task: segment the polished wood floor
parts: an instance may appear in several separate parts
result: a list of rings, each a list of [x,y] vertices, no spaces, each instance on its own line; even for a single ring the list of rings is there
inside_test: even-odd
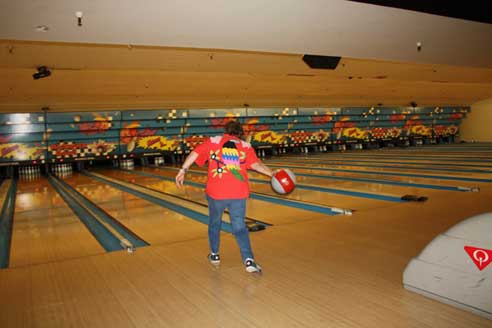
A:
[[[353,216],[331,216],[250,199],[247,216],[275,224],[263,231],[250,234],[255,254],[264,271],[260,276],[244,272],[233,236],[223,232],[221,244],[222,265],[218,268],[209,265],[206,258],[208,248],[206,226],[86,176],[76,174],[64,180],[152,245],[131,254],[120,252],[105,253],[44,178],[28,183],[20,183],[17,197],[11,255],[11,267],[0,271],[0,327],[406,327],[458,327],[467,328],[492,327],[492,321],[408,291],[402,287],[402,273],[410,259],[417,255],[434,237],[465,218],[492,210],[492,182],[456,181],[458,185],[478,186],[481,192],[461,192],[352,182],[348,183],[306,177],[300,180],[305,184],[390,195],[417,194],[429,197],[427,202],[400,203],[297,189],[290,197],[301,201],[355,209]],[[301,160],[312,163],[330,159],[363,161],[426,162],[431,155],[438,158],[431,161],[438,164],[440,159],[454,159],[468,169],[491,166],[492,154],[486,150],[476,153],[449,150],[439,151],[410,149],[406,151],[351,152],[318,154],[310,156],[282,157],[267,162],[291,165]],[[204,203],[203,191],[196,187],[177,190],[171,182],[139,174],[105,169],[96,171],[101,175],[177,195],[184,199],[175,201],[185,206],[188,199]],[[427,172],[407,168],[380,171],[423,174],[420,178],[378,176],[374,173],[371,178],[390,179],[395,181],[453,185],[449,180],[426,178],[425,174],[473,178],[492,179],[492,174],[481,172]],[[145,168],[144,172],[172,178],[173,170]],[[375,168],[352,167],[348,161],[335,167],[375,171]],[[252,191],[269,192],[264,184],[252,184]],[[202,182],[201,174],[192,172],[187,178]],[[331,167],[329,162],[300,172],[314,172],[315,167]],[[340,176],[363,176],[358,173],[334,173]],[[470,159],[477,157],[477,162],[459,162],[457,158]],[[316,174],[332,174],[319,170]],[[402,156],[422,157],[410,159]]]

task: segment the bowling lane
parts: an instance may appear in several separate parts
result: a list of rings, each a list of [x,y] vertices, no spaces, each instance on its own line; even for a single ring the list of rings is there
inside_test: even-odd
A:
[[[345,165],[352,163],[378,165],[395,165],[399,164],[409,166],[427,166],[434,168],[444,167],[446,168],[487,170],[492,168],[492,162],[482,163],[470,161],[447,160],[449,161],[426,159],[409,159],[394,157],[396,158],[391,157],[385,158],[353,157],[335,156],[331,154],[316,154],[305,157],[296,157],[288,155],[287,156],[277,157],[274,159],[287,159],[293,162],[301,162],[305,161],[320,162],[324,164]]]
[[[383,151],[377,151],[382,154],[400,153],[406,155],[428,155],[444,157],[467,157],[471,155],[474,156],[488,158],[492,159],[492,152],[491,147],[479,148],[468,147],[460,148],[454,148],[434,147],[426,146],[422,148],[418,147],[412,147],[404,149],[400,149],[396,148],[392,149],[387,149]]]
[[[324,153],[331,158],[340,158],[363,159],[386,160],[407,160],[430,161],[455,162],[491,164],[492,162],[492,157],[486,156],[479,156],[475,154],[467,154],[456,156],[451,155],[447,156],[430,152],[428,153],[422,153],[418,152],[410,153],[385,152],[381,151],[376,152],[374,151],[351,151],[344,153],[335,152],[333,153]]]
[[[269,165],[273,168],[287,167],[291,166],[293,173],[297,171],[302,173],[322,175],[328,177],[332,176],[336,177],[359,178],[392,181],[406,183],[427,184],[444,186],[461,187],[469,187],[469,188],[486,184],[488,182],[483,182],[456,180],[450,180],[443,178],[436,178],[419,173],[411,169],[407,169],[401,172],[392,172],[392,173],[411,174],[417,174],[421,177],[408,176],[388,175],[385,173],[391,173],[389,170],[381,169],[378,170],[362,169],[358,167],[343,166],[335,167],[334,165],[326,164],[321,164],[299,163],[291,161],[288,159],[265,160],[265,164]],[[455,176],[445,174],[441,174],[441,172],[435,172],[434,176],[453,177]],[[346,172],[332,171],[329,169],[334,169],[351,170],[356,172]],[[485,178],[492,180],[492,175]],[[382,173],[370,173],[379,171]],[[469,178],[469,176],[465,176],[461,178]]]
[[[13,226],[10,260],[10,267],[18,267],[36,264],[59,261],[104,253],[105,251],[89,231],[45,178],[40,178],[33,181],[18,180]]]
[[[340,208],[356,210],[365,210],[375,208],[380,208],[394,206],[398,203],[374,199],[348,196],[311,190],[296,189],[291,193],[282,197],[302,202]],[[193,167],[194,168],[187,173],[186,178],[199,183],[206,183],[206,175],[204,170]],[[278,196],[272,190],[270,184],[267,184],[251,182],[250,184],[252,192],[256,192],[266,194],[273,196]],[[170,177],[174,177],[177,172],[175,168],[164,167],[156,170],[163,172],[161,174]],[[256,173],[250,172],[251,177]]]
[[[334,217],[323,214],[285,206],[255,199],[249,199],[247,205],[246,216],[253,219],[269,223],[274,225],[287,224],[310,219],[329,219]],[[184,184],[184,188],[178,189],[173,181],[165,181],[155,178],[140,175],[131,171],[115,170],[98,170],[97,172],[116,179],[137,184],[160,191],[175,195],[207,206],[204,188],[200,188]],[[168,174],[161,170],[154,168],[138,168],[135,170],[168,177],[174,179],[172,172]],[[223,215],[223,221],[229,221],[228,215]]]
[[[400,197],[409,194],[415,194],[419,195],[433,193],[434,191],[428,189],[406,186],[391,185],[369,182],[349,181],[330,179],[330,175],[326,175],[326,171],[318,171],[306,169],[305,170],[299,169],[291,169],[295,173],[303,173],[319,175],[324,177],[309,177],[296,175],[296,180],[298,184],[323,187],[351,191],[363,192],[381,195],[394,196]],[[252,173],[250,177],[267,181],[267,179],[263,175],[256,173]]]
[[[124,192],[91,178],[81,174],[76,174],[64,180],[87,198],[96,204],[144,240],[152,245],[159,244],[166,244],[193,239],[201,238],[205,238],[207,234],[207,226],[178,213],[174,212],[128,193]]]
[[[389,160],[363,159],[354,159],[338,157],[339,158],[333,158],[316,154],[308,157],[288,157],[289,162],[298,163],[305,163],[307,162],[315,164],[344,165],[352,165],[373,167],[374,166],[395,166],[410,169],[422,167],[438,170],[444,169],[447,170],[474,170],[488,172],[492,172],[492,165],[485,164],[444,162],[436,161],[424,161],[420,162],[415,160],[408,160],[406,161],[401,159]]]
[[[422,188],[392,185],[364,182],[336,180],[322,177],[308,177],[296,175],[296,180],[298,184],[328,188],[347,191],[362,192],[370,194],[388,196],[394,196],[400,198],[405,195],[410,195],[428,196],[436,193],[437,192],[444,192],[440,189],[439,191]],[[322,173],[317,173],[310,170],[307,172],[301,170],[293,169],[294,174],[299,173],[307,173],[321,175],[325,175]],[[267,180],[264,177],[258,174],[252,174],[252,178]]]
[[[492,180],[492,171],[484,173],[470,172],[461,172],[438,170],[427,170],[419,168],[395,168],[390,165],[383,167],[374,167],[354,166],[350,164],[338,165],[327,163],[329,164],[324,164],[317,161],[313,163],[300,163],[287,161],[290,165],[297,166],[308,166],[312,168],[316,167],[330,169],[354,170],[360,173],[373,174],[378,174],[379,172],[387,174],[391,173],[398,174],[408,174],[406,173],[416,174],[427,179],[436,179],[435,176],[463,178],[486,179]],[[269,160],[264,162],[268,165],[269,163],[281,165],[284,162],[276,160]]]

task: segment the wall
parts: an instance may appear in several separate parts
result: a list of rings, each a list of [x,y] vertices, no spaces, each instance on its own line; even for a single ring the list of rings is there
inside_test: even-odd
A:
[[[492,142],[492,98],[476,103],[471,107],[472,109],[470,115],[469,113],[464,121],[463,119],[461,130],[461,140],[469,142],[474,141],[488,142]]]
[[[323,145],[346,143],[362,143],[381,140],[403,140],[408,137],[423,138],[444,137],[457,135],[461,120],[468,113],[468,108],[452,107],[405,108],[401,107],[345,107],[341,108],[244,108],[222,109],[180,109],[142,110],[66,113],[57,112],[9,114],[0,114],[0,163],[8,164],[14,162],[57,162],[94,159],[110,159],[156,155],[165,153],[186,154],[206,137],[221,134],[225,123],[236,118],[242,122],[246,137],[256,147],[289,147]]]

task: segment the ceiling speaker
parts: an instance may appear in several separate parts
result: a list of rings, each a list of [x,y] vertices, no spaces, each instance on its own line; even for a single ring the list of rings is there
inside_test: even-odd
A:
[[[341,58],[340,56],[331,56],[311,55],[305,54],[302,59],[310,68],[319,69],[329,69],[334,70],[337,66]]]

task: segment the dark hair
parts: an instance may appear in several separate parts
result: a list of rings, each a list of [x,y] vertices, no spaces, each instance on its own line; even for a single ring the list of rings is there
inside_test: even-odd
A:
[[[228,134],[232,135],[239,136],[239,137],[243,135],[243,131],[241,123],[237,121],[230,121],[225,124],[224,129],[225,133]]]

